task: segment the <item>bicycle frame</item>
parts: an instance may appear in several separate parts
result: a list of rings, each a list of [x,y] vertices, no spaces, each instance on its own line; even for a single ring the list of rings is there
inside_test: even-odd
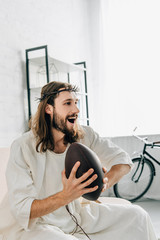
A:
[[[160,147],[160,142],[156,142],[150,143],[144,142],[144,146],[143,151],[140,157],[141,157],[141,162],[138,163],[138,164],[137,168],[132,177],[132,181],[137,182],[138,182],[142,174],[144,167],[144,159],[146,155],[155,162],[159,165],[160,165],[160,162],[156,159],[150,154],[146,151],[147,146],[148,147],[152,148],[156,147]],[[139,175],[136,180],[134,180],[135,176],[137,173],[137,172],[139,169],[141,163],[142,163],[142,165]],[[156,172],[154,172],[154,175],[156,175]]]
[[[139,160],[139,162],[136,170],[131,179],[132,179],[132,182],[133,180],[136,184],[139,180],[139,178],[140,178],[143,171],[144,166],[144,162],[143,159],[144,161],[144,156],[140,156],[143,158],[141,160],[143,161],[140,162]],[[140,164],[142,162],[142,167],[139,175],[137,179],[134,181],[134,178],[137,173],[138,170],[140,166]]]
[[[145,143],[144,146],[142,156],[146,155],[159,165],[160,165],[160,162],[156,159],[150,154],[146,151],[146,148],[149,147],[153,148],[156,147],[160,147],[160,145],[159,145],[155,143],[156,144],[152,143],[154,144],[150,143]]]
[[[147,140],[147,137],[141,137],[136,135],[132,135],[135,137],[142,142],[143,142],[143,148],[141,149],[141,153],[140,153],[132,158],[134,165],[134,167],[129,174],[126,175],[126,177],[113,186],[114,194],[115,192],[116,197],[124,198],[132,202],[136,201],[146,194],[149,189],[150,188],[156,174],[156,171],[154,162],[160,165],[160,159],[152,154],[149,149],[152,148],[160,148],[160,141],[155,142],[151,142]],[[134,192],[131,190],[135,190]]]

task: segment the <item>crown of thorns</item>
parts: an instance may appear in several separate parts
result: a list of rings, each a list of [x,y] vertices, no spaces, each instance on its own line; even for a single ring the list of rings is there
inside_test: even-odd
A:
[[[77,93],[78,91],[78,87],[74,86],[70,87],[68,87],[61,90],[54,91],[47,93],[42,93],[42,96],[39,98],[36,99],[40,102],[47,98],[52,96],[53,95],[60,94],[58,93],[66,91],[73,92]]]

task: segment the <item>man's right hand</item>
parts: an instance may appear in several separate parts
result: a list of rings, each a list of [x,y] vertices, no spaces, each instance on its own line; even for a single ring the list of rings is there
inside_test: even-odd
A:
[[[80,165],[80,162],[77,162],[73,167],[69,177],[67,180],[65,173],[65,170],[63,170],[62,175],[63,190],[62,191],[48,197],[44,199],[35,199],[32,203],[31,207],[30,216],[31,219],[43,216],[44,215],[48,214],[65,205],[78,198],[84,194],[87,193],[97,190],[98,186],[96,186],[92,188],[85,188],[88,186],[98,177],[95,173],[92,177],[88,177],[93,173],[93,169],[90,169],[79,178],[76,178],[76,174],[77,170]],[[86,179],[89,178],[88,180]]]
[[[80,165],[80,161],[76,162],[72,169],[72,170],[68,179],[67,179],[65,174],[65,170],[63,170],[62,175],[62,177],[63,189],[61,193],[66,201],[66,205],[72,201],[78,198],[84,194],[92,192],[97,190],[98,188],[98,186],[96,186],[92,188],[85,188],[88,186],[97,178],[97,174],[95,174],[91,177],[89,179],[89,176],[95,171],[92,169],[90,169],[80,177],[78,178],[76,178],[76,173]]]

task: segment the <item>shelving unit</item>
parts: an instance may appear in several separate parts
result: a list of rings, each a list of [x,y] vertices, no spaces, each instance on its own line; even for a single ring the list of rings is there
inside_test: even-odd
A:
[[[40,97],[41,88],[46,84],[52,81],[59,81],[66,82],[70,83],[79,87],[80,92],[78,93],[79,103],[80,114],[79,115],[79,123],[85,125],[89,125],[88,99],[87,85],[86,64],[85,62],[81,62],[73,64],[67,63],[63,61],[53,58],[48,55],[47,45],[43,46],[37,47],[36,48],[26,49],[26,71],[27,83],[28,105],[28,114],[29,120],[36,111],[38,104],[35,100]],[[35,57],[35,55],[39,55],[40,51],[42,56]],[[34,53],[34,57],[30,57],[28,56]],[[43,50],[43,55],[42,53]]]

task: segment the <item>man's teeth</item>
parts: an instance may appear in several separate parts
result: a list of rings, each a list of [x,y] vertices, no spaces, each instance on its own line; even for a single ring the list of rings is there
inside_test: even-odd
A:
[[[74,122],[76,119],[76,117],[72,117],[68,118],[68,121],[72,123],[74,123]]]

